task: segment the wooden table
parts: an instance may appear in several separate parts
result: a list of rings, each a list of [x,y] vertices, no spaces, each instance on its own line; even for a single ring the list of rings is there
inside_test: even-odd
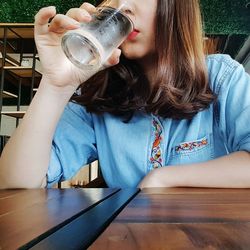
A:
[[[134,250],[147,249],[153,250],[168,249],[188,250],[193,249],[232,249],[236,250],[241,249],[250,249],[250,190],[246,189],[198,189],[190,188],[166,189],[145,189],[136,196],[126,207],[97,240],[93,243],[89,249],[94,249],[125,250],[130,249]]]
[[[75,249],[107,249],[111,250],[146,249],[176,249],[180,250],[201,249],[250,249],[250,189],[210,189],[178,188],[174,189],[164,188],[146,189],[140,192],[136,189],[66,189],[12,190],[0,191],[0,249],[58,249],[62,250]]]
[[[84,249],[92,243],[114,218],[134,195],[140,190],[136,189],[58,189],[40,189],[36,190],[5,190],[0,191],[0,250],[6,249],[8,250],[20,248],[21,249],[78,249]]]

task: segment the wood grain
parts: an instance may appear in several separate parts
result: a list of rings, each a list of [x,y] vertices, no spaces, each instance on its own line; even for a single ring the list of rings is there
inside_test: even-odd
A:
[[[126,208],[116,219],[117,222],[156,222],[179,223],[194,223],[201,222],[206,223],[217,222],[250,222],[250,191],[246,192],[237,192],[233,193],[229,192],[216,192],[204,193],[192,193],[186,192],[186,194],[181,193],[165,194],[140,193],[136,198],[130,202]]]
[[[1,196],[0,203],[0,249],[15,249],[25,244],[35,238],[39,237],[44,234],[49,234],[70,221],[77,216],[118,190],[119,189],[90,189],[86,190],[82,189],[40,189],[38,190],[21,190],[17,193],[15,191],[0,191]]]
[[[250,227],[250,223],[236,224],[207,223],[203,224],[199,223],[195,224],[176,224],[154,223],[113,223],[107,229],[89,248],[91,250],[118,250],[143,250],[147,249],[154,250],[184,250],[197,249],[209,250],[216,249],[220,250],[225,249],[237,250],[242,249],[249,249],[250,243],[250,236],[249,238]]]
[[[41,241],[34,245],[29,244],[23,247],[19,250],[24,250],[29,249],[33,250],[56,249],[64,250],[75,249],[85,249],[101,234],[114,218],[139,191],[139,189],[133,188],[129,188],[127,189],[122,189],[117,192],[108,198],[101,202],[91,209],[90,209],[77,218],[55,232]]]
[[[107,249],[111,250],[116,249],[122,250],[129,249],[135,250],[146,249],[154,250],[166,249],[177,250],[203,249],[207,250],[216,249],[220,250],[223,249],[227,250],[250,249],[250,190],[246,189],[207,189],[183,188],[177,189],[161,188],[155,189],[145,189],[137,195],[117,217],[97,240],[93,243],[89,249]]]

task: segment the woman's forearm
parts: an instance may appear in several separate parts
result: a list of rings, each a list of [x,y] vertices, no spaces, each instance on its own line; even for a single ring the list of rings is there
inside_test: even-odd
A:
[[[142,181],[139,186],[142,188],[145,187],[207,187],[230,188],[250,188],[250,153],[243,151],[238,151],[230,154],[210,161],[200,163],[178,166],[171,166],[158,169],[154,170],[147,175]]]
[[[17,129],[13,134],[3,150],[0,162],[0,188],[32,188],[41,187],[44,183],[50,157],[51,145],[54,132],[58,121],[67,103],[74,90],[69,88],[64,90],[48,84],[46,80],[42,79],[37,92],[28,110]]]

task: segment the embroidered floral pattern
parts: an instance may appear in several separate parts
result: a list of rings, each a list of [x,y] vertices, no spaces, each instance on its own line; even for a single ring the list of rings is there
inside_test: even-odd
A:
[[[175,147],[175,151],[177,152],[186,151],[190,151],[194,149],[195,148],[199,148],[208,144],[208,140],[205,138],[203,139],[191,142],[186,142],[182,143],[179,145]]]
[[[152,168],[157,168],[162,167],[162,153],[161,149],[162,133],[162,128],[158,120],[154,117],[153,118],[153,122],[152,124],[154,137],[154,141],[152,147],[150,158],[150,163],[151,161]]]

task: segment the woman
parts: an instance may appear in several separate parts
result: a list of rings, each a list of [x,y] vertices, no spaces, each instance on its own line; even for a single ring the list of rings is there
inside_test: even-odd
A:
[[[139,0],[130,0],[126,12],[134,22],[136,35],[132,39],[128,39],[115,51],[104,66],[106,70],[99,72],[84,72],[74,67],[66,58],[61,49],[61,37],[66,31],[78,28],[80,22],[89,22],[91,18],[90,13],[95,12],[95,7],[85,2],[80,8],[70,9],[66,15],[57,15],[54,7],[42,8],[35,17],[35,38],[40,58],[43,65],[43,76],[38,90],[22,122],[6,145],[1,158],[0,186],[4,188],[17,187],[32,188],[50,186],[59,181],[70,178],[85,164],[98,159],[102,168],[104,178],[109,187],[174,187],[181,186],[204,187],[224,187],[231,188],[250,187],[250,100],[250,77],[245,72],[243,67],[226,55],[212,55],[205,58],[203,50],[202,31],[198,0],[179,1],[175,0],[144,0],[142,5]],[[74,102],[66,104],[81,83],[81,95],[73,98]]]

